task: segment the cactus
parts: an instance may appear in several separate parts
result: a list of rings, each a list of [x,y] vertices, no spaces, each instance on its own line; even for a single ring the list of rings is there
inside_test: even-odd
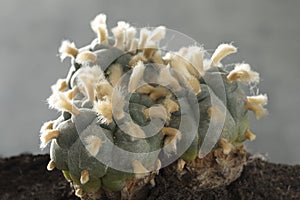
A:
[[[70,41],[63,41],[59,50],[62,61],[67,57],[71,58],[71,67],[66,78],[58,80],[51,88],[53,93],[48,99],[49,106],[61,112],[61,116],[55,120],[44,123],[41,129],[41,149],[51,142],[50,153],[51,159],[47,167],[50,171],[55,168],[59,169],[73,186],[77,195],[83,199],[98,199],[101,195],[111,198],[133,199],[146,184],[155,184],[154,179],[162,167],[168,166],[180,176],[186,167],[198,176],[198,184],[194,184],[200,189],[215,187],[229,183],[238,177],[245,162],[245,151],[243,143],[246,140],[254,140],[255,136],[250,130],[248,109],[253,111],[257,119],[268,113],[263,106],[267,103],[267,95],[246,96],[242,85],[256,85],[259,81],[259,73],[252,71],[248,64],[242,63],[224,67],[220,61],[229,54],[235,53],[237,49],[231,44],[220,44],[211,56],[200,46],[195,45],[181,48],[177,51],[168,51],[160,48],[160,41],[164,39],[167,29],[162,26],[155,28],[141,28],[137,37],[137,29],[124,22],[119,22],[111,31],[113,36],[109,36],[106,24],[106,15],[100,14],[91,23],[91,27],[98,37],[91,44],[79,49]]]

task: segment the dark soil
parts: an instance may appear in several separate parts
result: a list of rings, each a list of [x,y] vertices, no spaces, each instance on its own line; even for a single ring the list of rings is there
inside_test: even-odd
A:
[[[170,200],[177,199],[203,199],[207,200],[218,199],[226,200],[243,199],[300,199],[300,166],[291,166],[280,164],[274,164],[255,158],[249,160],[242,173],[241,177],[229,185],[225,187],[204,191],[194,191],[190,188],[186,187],[187,180],[178,180],[175,178],[169,179],[164,176],[166,174],[164,170],[161,170],[160,175],[156,179],[156,186],[148,193],[148,199]],[[0,159],[0,200],[79,200],[74,195],[69,183],[65,180],[60,171],[56,170],[49,172],[45,169],[49,160],[49,155],[22,155],[15,157]]]

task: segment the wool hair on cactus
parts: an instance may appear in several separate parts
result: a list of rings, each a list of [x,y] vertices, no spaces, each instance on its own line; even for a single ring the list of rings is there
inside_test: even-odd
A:
[[[256,94],[248,97],[244,91],[245,86],[256,86],[259,81],[259,74],[251,69],[249,64],[239,63],[224,67],[221,62],[224,57],[237,52],[237,48],[231,44],[221,43],[213,53],[208,53],[202,46],[195,43],[170,50],[168,45],[161,45],[165,39],[169,44],[177,41],[170,39],[175,32],[162,27],[138,29],[123,21],[118,22],[116,26],[109,31],[106,24],[106,15],[100,13],[90,24],[97,37],[85,47],[77,48],[73,42],[63,41],[59,51],[61,60],[70,58],[71,66],[66,77],[58,80],[51,88],[53,93],[48,99],[49,107],[61,111],[61,117],[44,123],[40,131],[41,149],[50,144],[50,161],[47,167],[49,171],[55,168],[61,171],[74,188],[76,195],[83,199],[99,199],[103,198],[120,199],[135,199],[146,185],[151,187],[155,186],[155,178],[164,167],[182,176],[186,168],[198,178],[190,182],[199,190],[216,187],[228,184],[239,177],[246,160],[246,153],[243,142],[247,140],[254,141],[255,135],[250,131],[249,109],[258,119],[266,115],[267,94]]]

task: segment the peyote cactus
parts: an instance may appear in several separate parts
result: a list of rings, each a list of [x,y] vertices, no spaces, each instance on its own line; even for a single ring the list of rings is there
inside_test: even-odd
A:
[[[153,29],[149,28],[141,28],[137,37],[137,29],[124,22],[120,22],[111,30],[113,37],[109,36],[106,24],[106,15],[100,14],[90,23],[97,36],[91,44],[79,49],[71,42],[65,40],[59,50],[61,58],[71,57],[71,66],[67,77],[59,80],[51,88],[53,93],[48,100],[49,106],[62,112],[58,119],[47,122],[41,127],[41,149],[51,142],[50,154],[51,160],[48,165],[49,170],[56,168],[62,171],[67,180],[71,182],[78,196],[84,199],[97,199],[102,197],[129,199],[137,198],[145,185],[155,185],[154,179],[162,167],[166,167],[181,176],[186,168],[197,175],[197,180],[191,180],[191,184],[200,189],[211,188],[230,183],[240,175],[246,154],[242,144],[246,140],[254,140],[255,136],[250,130],[248,110],[253,111],[257,119],[268,113],[263,106],[267,103],[267,95],[246,96],[242,88],[243,85],[256,85],[259,81],[259,74],[251,70],[250,65],[243,63],[224,67],[220,62],[224,57],[238,50],[231,44],[221,44],[209,59],[207,52],[200,46],[194,45],[181,48],[177,51],[168,51],[160,47],[160,43],[165,37],[167,30],[162,26]]]

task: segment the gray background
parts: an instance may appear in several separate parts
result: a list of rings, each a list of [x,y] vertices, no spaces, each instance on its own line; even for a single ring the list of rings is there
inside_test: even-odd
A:
[[[77,47],[83,46],[93,39],[94,35],[89,26],[89,22],[99,13],[106,13],[108,17],[108,24],[111,28],[119,20],[125,20],[136,26],[156,26],[161,24],[186,34],[203,44],[206,49],[213,49],[221,42],[233,42],[239,49],[239,53],[231,57],[232,61],[244,61],[250,63],[254,69],[260,72],[262,79],[260,86],[262,93],[267,92],[270,100],[268,107],[270,113],[268,117],[259,121],[252,120],[252,131],[257,134],[257,139],[251,143],[246,143],[250,152],[267,154],[271,161],[296,164],[300,162],[300,150],[299,113],[300,97],[299,82],[300,68],[299,64],[300,54],[300,11],[300,1],[263,0],[241,1],[236,0],[182,1],[167,0],[161,1],[156,0],[146,1],[87,1],[63,0],[36,1],[1,0],[0,5],[0,123],[1,132],[0,151],[1,156],[10,156],[25,152],[40,153],[39,147],[39,130],[42,123],[57,116],[57,112],[48,110],[45,100],[50,94],[50,87],[59,77],[64,77],[68,69],[68,62],[60,63],[57,53],[57,49],[63,39],[69,39],[76,42]]]

